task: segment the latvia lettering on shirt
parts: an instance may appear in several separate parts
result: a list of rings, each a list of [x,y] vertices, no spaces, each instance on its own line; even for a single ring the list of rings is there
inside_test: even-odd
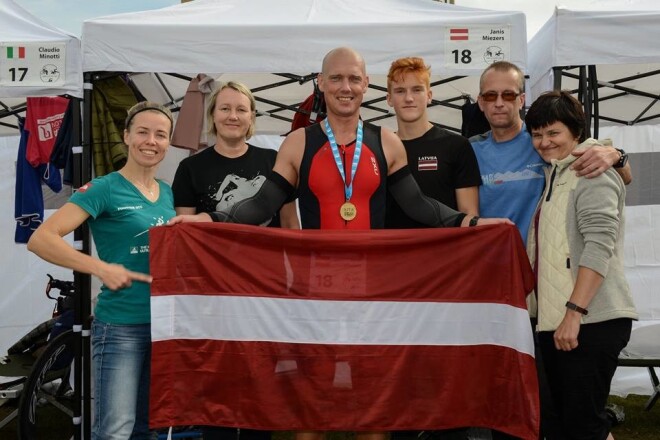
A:
[[[423,156],[418,158],[418,171],[437,171],[438,167],[438,160],[436,156]]]

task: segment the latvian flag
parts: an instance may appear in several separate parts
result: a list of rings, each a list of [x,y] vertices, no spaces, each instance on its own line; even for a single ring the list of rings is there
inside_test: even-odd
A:
[[[6,58],[9,59],[21,59],[25,58],[25,47],[21,46],[12,46],[14,47],[7,46],[6,49]]]
[[[450,39],[451,41],[462,40],[469,40],[469,32],[468,28],[451,28],[450,31]]]
[[[418,160],[418,171],[436,171],[438,168],[438,161],[436,157],[419,157]]]
[[[524,439],[538,438],[539,410],[533,339],[525,298],[532,285],[532,274],[519,234],[514,226],[378,231],[289,230],[209,223],[157,227],[150,231],[152,333],[151,426],[210,425],[275,430],[341,430],[374,431],[443,429],[472,426],[493,428]]]

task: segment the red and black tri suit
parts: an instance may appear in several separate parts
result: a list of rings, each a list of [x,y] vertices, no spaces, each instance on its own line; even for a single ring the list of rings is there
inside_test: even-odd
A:
[[[340,217],[340,207],[346,201],[345,197],[344,184],[337,168],[330,144],[321,124],[315,124],[305,128],[305,149],[299,171],[298,199],[302,229],[346,229],[359,230],[384,228],[385,222],[387,164],[382,146],[380,127],[364,123],[363,132],[363,146],[354,180],[351,201],[356,207],[357,215],[353,220],[347,221]],[[351,166],[355,149],[355,140],[349,145],[338,145],[348,185],[350,182]]]

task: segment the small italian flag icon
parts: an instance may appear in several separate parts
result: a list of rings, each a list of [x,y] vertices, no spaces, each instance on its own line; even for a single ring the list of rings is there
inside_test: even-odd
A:
[[[9,47],[10,46],[6,47],[6,58],[9,59],[21,59],[25,58],[25,47],[21,46]]]

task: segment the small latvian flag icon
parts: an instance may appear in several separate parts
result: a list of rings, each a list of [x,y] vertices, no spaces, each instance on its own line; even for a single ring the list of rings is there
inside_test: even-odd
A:
[[[12,47],[8,47],[10,46],[6,47],[6,58],[9,59],[21,59],[25,58],[25,47],[20,46]]]

